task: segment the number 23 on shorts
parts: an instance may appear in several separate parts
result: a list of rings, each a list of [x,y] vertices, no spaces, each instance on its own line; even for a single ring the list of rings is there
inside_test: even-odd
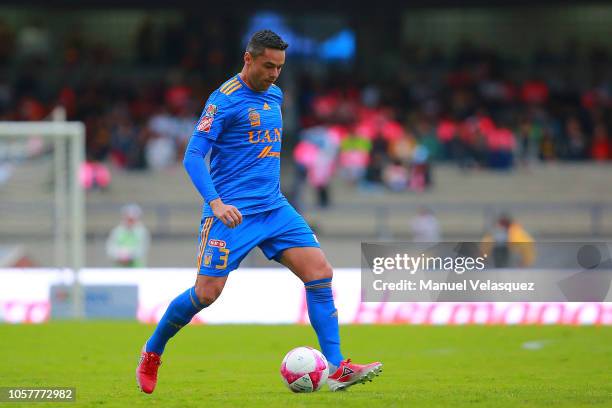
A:
[[[211,245],[210,247],[206,249],[204,260],[204,265],[207,267],[211,267],[211,265],[214,265],[216,269],[222,270],[226,268],[228,264],[228,259],[230,251],[227,247],[220,247]]]

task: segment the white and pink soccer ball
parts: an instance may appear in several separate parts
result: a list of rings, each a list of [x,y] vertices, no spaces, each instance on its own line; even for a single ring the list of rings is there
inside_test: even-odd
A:
[[[290,390],[297,393],[312,392],[319,390],[326,382],[329,374],[329,365],[322,353],[315,349],[310,347],[297,347],[287,353],[282,362],[280,372],[284,382]]]

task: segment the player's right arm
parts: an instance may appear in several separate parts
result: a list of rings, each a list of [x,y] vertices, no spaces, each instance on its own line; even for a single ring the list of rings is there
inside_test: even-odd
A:
[[[183,162],[185,168],[193,183],[204,199],[210,206],[214,216],[223,222],[226,226],[233,228],[242,222],[242,216],[239,210],[231,205],[224,204],[216,190],[204,159],[231,116],[231,109],[223,104],[217,91],[209,99],[195,128],[186,150]]]

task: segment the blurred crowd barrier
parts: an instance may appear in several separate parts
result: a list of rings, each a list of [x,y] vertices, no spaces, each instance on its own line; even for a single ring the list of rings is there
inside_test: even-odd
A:
[[[481,303],[433,302],[376,302],[362,303],[360,273],[358,269],[335,270],[334,283],[335,301],[341,324],[415,324],[434,325],[483,324],[518,325],[523,324],[612,325],[612,303],[584,302],[524,302],[508,303],[486,302]],[[244,269],[234,271],[221,300],[195,317],[194,323],[216,324],[235,323],[274,324],[308,324],[307,306],[302,283],[292,275],[279,269]],[[133,315],[127,317],[145,323],[156,323],[174,296],[193,284],[194,271],[190,269],[85,269],[79,274],[82,286],[126,288],[122,293],[121,304],[108,292],[91,292],[84,302],[86,310],[92,310],[90,318],[110,318],[118,316],[96,312],[106,307],[116,313],[121,306]],[[68,270],[38,269],[0,269],[0,322],[23,323],[42,323],[51,319],[53,303],[65,303],[70,296],[70,291],[51,291],[52,285],[72,285],[74,275]],[[275,282],[274,288],[264,287],[270,280]],[[125,300],[126,292],[135,298]],[[269,296],[260,296],[272,290]]]

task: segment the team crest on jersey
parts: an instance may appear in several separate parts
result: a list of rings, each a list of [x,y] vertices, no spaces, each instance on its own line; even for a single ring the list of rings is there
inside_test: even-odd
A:
[[[260,126],[261,122],[260,119],[260,115],[257,111],[252,108],[250,109],[249,110],[249,119],[252,127]]]
[[[221,248],[225,248],[226,246],[226,242],[222,240],[212,239],[210,239],[208,243],[209,246]]]
[[[209,132],[211,128],[214,118],[211,116],[204,115],[206,116],[203,116],[198,124],[197,129],[200,132]]]
[[[209,116],[214,116],[217,112],[217,106],[213,104],[209,104],[206,109],[206,115]]]

